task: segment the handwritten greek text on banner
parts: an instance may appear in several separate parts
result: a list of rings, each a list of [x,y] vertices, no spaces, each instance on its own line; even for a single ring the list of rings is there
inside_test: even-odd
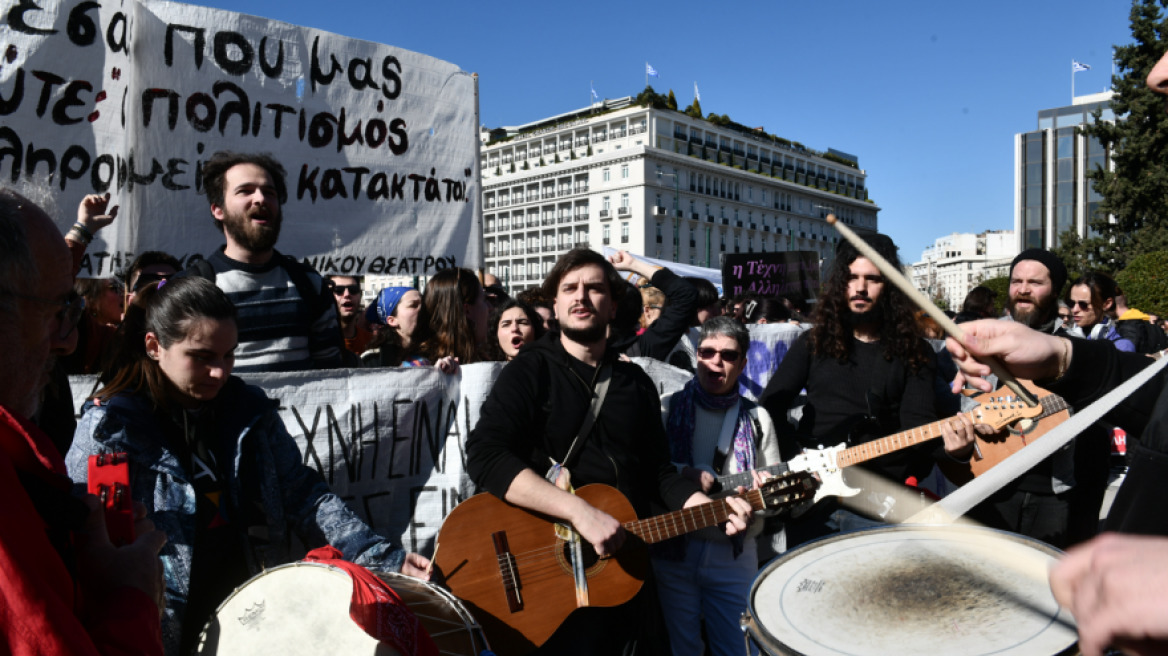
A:
[[[119,219],[99,234],[83,264],[81,276],[107,277],[145,250],[164,250],[183,260],[208,254],[224,242],[201,189],[201,166],[215,151],[271,152],[287,170],[288,197],[278,249],[314,264],[322,273],[429,274],[454,266],[477,266],[481,259],[479,239],[472,238],[478,204],[477,126],[473,77],[454,65],[410,51],[233,12],[151,0],[112,3],[42,0],[0,0],[0,148],[0,185],[27,179],[49,179],[57,205],[54,218],[66,229],[83,195],[108,192],[120,207]]]

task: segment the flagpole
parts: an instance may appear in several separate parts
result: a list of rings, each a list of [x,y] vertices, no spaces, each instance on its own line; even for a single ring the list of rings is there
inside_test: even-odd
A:
[[[1075,63],[1073,59],[1072,72],[1072,97],[1071,101],[1073,105],[1075,94]]]

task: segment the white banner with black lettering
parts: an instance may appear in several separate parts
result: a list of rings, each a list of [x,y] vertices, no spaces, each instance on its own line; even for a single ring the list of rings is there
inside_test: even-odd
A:
[[[334,370],[244,375],[243,379],[264,389],[268,396],[280,402],[279,413],[287,429],[298,444],[305,463],[320,472],[332,489],[381,535],[400,539],[406,548],[429,555],[442,522],[452,507],[475,492],[465,470],[465,443],[503,363],[481,363],[462,367],[458,375],[448,376],[431,367]],[[752,328],[751,360],[761,367],[766,362],[772,363],[759,381],[743,381],[744,392],[763,386],[798,329],[761,326]],[[687,372],[654,359],[634,358],[655,382],[660,395],[667,399],[692,377]],[[94,377],[70,377],[75,406],[79,410],[93,387]]]
[[[105,277],[129,264],[136,252],[161,249],[182,259],[210,253],[224,242],[201,192],[200,167],[215,151],[270,152],[287,169],[287,201],[278,249],[312,263],[322,273],[426,275],[451,266],[478,266],[482,259],[475,228],[479,196],[477,123],[474,78],[451,63],[401,49],[229,11],[151,0],[102,3],[74,0],[0,0],[0,158],[0,179],[7,185],[23,179],[49,180],[57,208],[52,213],[63,230],[71,224],[84,194],[109,192],[121,211],[113,225],[100,232],[82,265],[82,277]]]

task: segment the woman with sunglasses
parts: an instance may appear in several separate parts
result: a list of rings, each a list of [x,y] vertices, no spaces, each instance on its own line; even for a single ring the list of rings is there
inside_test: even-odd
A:
[[[781,461],[774,424],[765,410],[739,394],[738,379],[743,372],[750,343],[747,329],[731,317],[711,317],[700,328],[696,376],[670,399],[665,428],[673,460],[684,475],[701,484],[703,492],[710,492],[715,482],[714,470],[727,474],[749,472]],[[654,555],[653,564],[673,654],[703,654],[701,628],[704,617],[709,651],[716,656],[740,655],[741,651],[739,617],[758,568],[757,538],[764,522],[752,522],[743,540],[730,538],[718,529],[705,529],[668,542]],[[756,485],[767,475],[753,473]]]
[[[364,565],[424,577],[428,561],[373,533],[329,488],[317,472],[304,464],[301,454],[277,413],[278,403],[231,374],[238,337],[235,307],[215,284],[200,277],[178,277],[140,291],[127,315],[116,349],[118,365],[102,389],[86,405],[66,461],[71,478],[84,488],[89,455],[120,452],[128,453],[132,498],[146,505],[149,519],[168,536],[161,555],[166,575],[166,604],[162,637],[168,654],[190,654],[208,618],[233,590],[261,570],[291,560],[293,531],[309,549],[329,544],[343,552],[345,559]]]
[[[1118,332],[1108,313],[1114,310],[1114,301],[1118,287],[1114,280],[1105,274],[1092,271],[1082,276],[1072,282],[1067,299],[1075,325],[1085,338],[1092,340],[1104,340],[1112,342],[1120,351],[1134,352],[1135,346],[1131,341],[1122,337]]]

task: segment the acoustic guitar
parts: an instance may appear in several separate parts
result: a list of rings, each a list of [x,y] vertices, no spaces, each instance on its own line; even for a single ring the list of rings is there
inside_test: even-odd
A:
[[[631,600],[642,587],[649,565],[646,545],[725,522],[732,513],[726,498],[638,521],[632,506],[617,489],[596,483],[578,488],[575,493],[590,504],[619,520],[627,533],[623,546],[614,555],[599,559],[586,541],[573,542],[561,521],[514,506],[489,494],[478,494],[456,506],[442,524],[437,540],[432,580],[447,587],[477,619],[495,652],[520,656],[543,644],[580,603],[574,571],[581,568],[586,578],[586,606],[613,607]],[[760,488],[735,495],[746,500],[754,510],[776,510],[804,502],[813,495],[818,483],[809,473],[791,473],[767,480]],[[572,563],[573,544],[583,553],[583,563]]]
[[[974,452],[968,465],[968,475],[979,476],[1069,417],[1069,410],[1064,399],[1025,380],[1019,381],[1039,399],[1039,406],[1029,406],[1005,387],[973,397],[979,405],[964,414],[974,423],[992,426],[998,432],[987,436],[976,434]],[[759,469],[775,474],[791,471],[811,472],[822,481],[813,501],[794,510],[793,515],[800,515],[814,504],[829,496],[846,497],[859,494],[861,490],[848,486],[843,479],[842,469],[941,437],[941,426],[954,418],[946,418],[939,421],[850,447],[843,444],[820,449],[809,449],[788,461]],[[752,483],[748,472],[716,477],[716,487],[728,489]]]

